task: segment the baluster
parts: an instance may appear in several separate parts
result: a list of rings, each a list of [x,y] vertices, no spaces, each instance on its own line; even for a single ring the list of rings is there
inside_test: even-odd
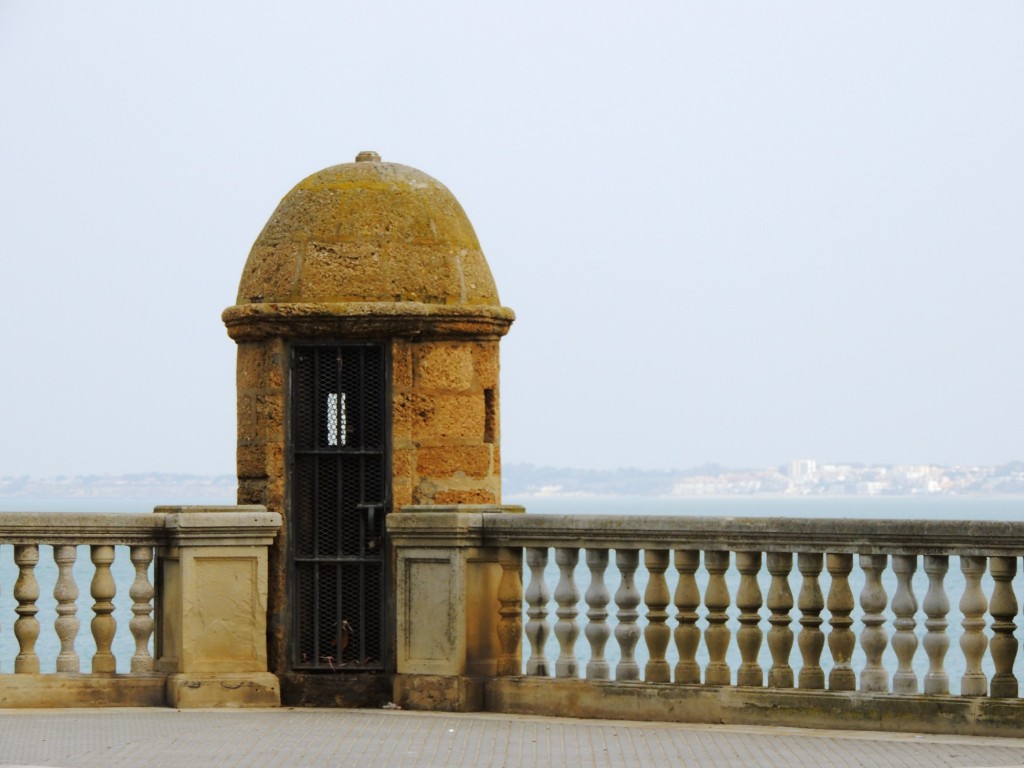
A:
[[[58,567],[58,577],[52,593],[57,603],[56,610],[55,630],[60,642],[60,649],[56,662],[56,671],[66,673],[80,673],[80,660],[74,644],[81,624],[77,617],[77,600],[79,592],[73,573],[73,567],[77,557],[77,547],[72,545],[55,545],[53,549],[54,559]]]
[[[608,680],[610,676],[610,667],[604,656],[606,644],[611,636],[611,629],[607,622],[608,613],[607,607],[612,598],[605,582],[605,572],[610,558],[607,549],[587,549],[586,551],[586,563],[590,571],[591,580],[585,596],[588,607],[587,615],[588,623],[584,631],[591,648],[590,658],[586,667],[586,678],[593,680]]]
[[[645,667],[644,679],[648,682],[671,682],[671,671],[665,656],[672,632],[667,625],[668,614],[667,609],[670,598],[665,572],[669,564],[669,550],[645,550],[644,561],[649,575],[644,595],[644,601],[647,606],[647,626],[644,632],[645,641],[649,655],[649,660]]]
[[[832,579],[827,598],[827,607],[831,615],[829,622],[828,646],[834,663],[828,677],[829,690],[850,691],[856,690],[856,678],[850,664],[856,639],[851,627],[853,621],[850,616],[854,606],[852,593],[849,583],[849,577],[853,563],[852,554],[826,554],[826,567]]]
[[[950,608],[950,603],[944,587],[944,577],[948,570],[948,556],[929,556],[924,557],[924,569],[929,578],[929,586],[923,602],[923,608],[927,618],[925,624],[927,632],[923,640],[923,646],[929,658],[929,670],[925,676],[924,693],[929,694],[949,694],[949,680],[944,668],[944,661],[950,642],[947,632],[948,623],[946,617]]]
[[[497,663],[497,676],[517,676],[522,673],[521,640],[523,632],[522,611],[523,594],[521,577],[522,563],[522,548],[500,547],[498,551],[498,559],[502,572],[497,591],[499,606],[498,636],[499,652]]]
[[[39,623],[35,616],[38,610],[36,603],[40,593],[39,586],[34,573],[34,569],[39,560],[38,545],[32,544],[23,544],[14,546],[14,560],[19,569],[19,574],[14,587],[14,596],[17,602],[15,610],[19,617],[14,623],[14,632],[19,644],[19,652],[15,661],[15,673],[39,674],[39,659],[35,652],[35,644],[39,634]]]
[[[544,571],[548,561],[548,549],[531,547],[526,549],[526,561],[530,571],[530,582],[525,595],[528,619],[525,632],[531,647],[531,652],[527,664],[527,675],[548,677],[550,672],[545,652],[545,645],[550,631],[547,621],[547,605],[551,595],[544,580]]]
[[[706,618],[708,625],[705,631],[705,641],[710,659],[705,672],[705,684],[710,685],[722,685],[727,686],[731,684],[731,670],[725,659],[730,640],[730,632],[726,624],[728,617],[727,610],[730,604],[730,597],[724,575],[729,566],[729,551],[706,551],[704,559],[709,576],[704,601],[707,611]]]
[[[152,617],[152,603],[155,593],[154,589],[149,580],[148,570],[153,558],[153,548],[149,546],[131,546],[130,551],[130,559],[135,569],[135,578],[129,590],[129,596],[132,600],[132,617],[129,621],[129,629],[135,641],[136,650],[131,660],[131,672],[137,674],[153,672],[153,659],[149,649],[149,640],[153,632],[154,624]]]
[[[634,650],[641,633],[637,621],[639,614],[637,608],[640,604],[641,596],[635,585],[634,575],[639,563],[639,550],[615,550],[616,563],[621,577],[620,584],[615,594],[618,624],[613,631],[621,652],[620,660],[616,667],[616,680],[620,681],[639,680],[639,666],[634,657]]]
[[[1018,650],[1014,635],[1015,627],[1015,618],[1018,608],[1018,603],[1013,591],[1011,583],[1017,571],[1016,557],[992,556],[990,560],[990,570],[994,583],[989,612],[993,619],[991,627],[993,634],[990,644],[991,653],[995,669],[990,688],[990,696],[994,698],[1016,698],[1018,694],[1018,682],[1012,671]]]
[[[897,588],[892,601],[892,609],[896,617],[894,623],[895,630],[891,643],[898,660],[898,668],[893,678],[893,693],[919,694],[918,679],[913,670],[913,658],[919,643],[915,633],[918,604],[912,585],[912,579],[917,567],[917,555],[894,555],[892,566],[897,579]]]
[[[91,559],[95,569],[91,585],[91,595],[94,600],[93,610],[94,614],[91,624],[92,633],[96,644],[96,652],[92,661],[92,673],[112,673],[116,671],[116,660],[110,650],[116,630],[116,621],[113,616],[114,605],[112,601],[116,593],[116,585],[109,568],[114,560],[114,547],[110,545],[91,545]]]
[[[819,578],[823,568],[823,555],[819,553],[801,553],[797,557],[798,569],[802,576],[798,602],[801,628],[798,639],[802,662],[798,682],[800,689],[825,689],[825,677],[820,661],[826,637],[820,628],[823,621],[820,614],[826,604],[820,586]]]
[[[770,687],[781,688],[794,688],[794,673],[789,663],[794,637],[791,627],[791,612],[794,602],[788,578],[792,567],[793,558],[791,553],[779,552],[770,552],[767,556],[767,567],[771,577],[767,600],[767,606],[770,612],[769,622],[771,626],[768,635],[768,644],[772,659],[772,664],[769,670],[768,683]]]
[[[880,661],[888,642],[887,633],[883,625],[885,621],[884,611],[887,605],[888,599],[881,581],[881,575],[887,565],[888,555],[867,555],[861,554],[859,558],[860,565],[865,575],[865,584],[860,596],[860,603],[863,613],[861,620],[864,626],[861,635],[861,644],[866,656],[866,663],[861,675],[861,691],[870,692],[887,692],[889,688],[888,673]]]
[[[699,617],[697,611],[700,604],[700,597],[695,576],[700,560],[700,552],[696,550],[676,550],[674,554],[674,563],[679,576],[674,596],[674,603],[677,611],[676,616],[677,625],[674,631],[674,639],[679,658],[675,671],[675,682],[681,684],[699,684],[701,680],[700,668],[696,661],[696,654],[700,639],[700,631],[696,624]]]
[[[988,602],[981,588],[981,579],[987,564],[986,558],[982,556],[961,556],[960,566],[965,578],[965,588],[958,607],[964,617],[962,622],[963,632],[960,639],[960,645],[965,661],[965,672],[961,679],[961,696],[985,696],[987,688],[987,679],[982,670],[982,661],[988,645],[988,639],[984,632],[985,624],[984,614],[988,609]]]
[[[762,566],[762,552],[736,552],[736,564],[741,577],[736,599],[736,604],[740,611],[739,618],[740,626],[737,635],[737,643],[739,647],[742,661],[738,671],[737,682],[739,686],[760,687],[764,685],[764,673],[758,662],[758,655],[762,641],[762,634],[759,626],[760,618],[759,612],[763,599],[757,578]]]
[[[576,548],[556,547],[555,552],[555,561],[559,569],[560,577],[554,593],[554,597],[557,605],[554,632],[560,647],[560,653],[556,663],[556,678],[578,678],[579,672],[575,651],[575,643],[579,634],[579,628],[576,619],[580,594],[574,580],[574,571],[578,561],[580,551]]]

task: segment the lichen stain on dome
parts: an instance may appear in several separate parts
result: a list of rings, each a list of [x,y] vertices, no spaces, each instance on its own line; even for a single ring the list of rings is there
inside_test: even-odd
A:
[[[472,226],[458,201],[444,185],[421,171],[400,164],[380,162],[373,153],[360,153],[360,161],[329,167],[302,180],[282,200],[253,245],[243,271],[237,304],[261,303],[416,302],[427,304],[500,306],[495,283]]]

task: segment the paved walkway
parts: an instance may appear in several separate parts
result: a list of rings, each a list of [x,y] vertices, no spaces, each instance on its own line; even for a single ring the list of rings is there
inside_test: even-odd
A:
[[[303,768],[342,766],[346,768],[464,766],[475,768],[525,766],[631,766],[703,766],[757,768],[764,766],[848,766],[993,768],[1024,766],[1024,740],[723,726],[699,726],[474,714],[456,715],[396,711],[300,709],[262,710],[71,709],[67,710],[0,710],[0,768],[9,766],[189,768],[193,766]]]

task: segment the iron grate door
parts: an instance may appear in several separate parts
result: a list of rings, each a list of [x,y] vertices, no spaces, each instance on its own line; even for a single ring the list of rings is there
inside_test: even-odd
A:
[[[385,354],[383,345],[298,346],[292,351],[291,495],[290,534],[291,548],[292,668],[324,671],[383,669],[385,628],[385,587],[384,518],[388,489],[385,469],[387,455]]]

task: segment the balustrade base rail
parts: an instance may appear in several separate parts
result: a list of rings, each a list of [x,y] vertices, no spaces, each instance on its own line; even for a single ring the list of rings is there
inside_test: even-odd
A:
[[[906,695],[687,685],[512,677],[490,679],[485,682],[484,710],[494,713],[641,721],[787,727],[1012,737],[1024,737],[1024,710],[1019,700],[927,695]]]
[[[125,675],[120,674],[0,674],[0,708],[101,707],[123,707],[164,706],[166,699],[166,675],[157,673]]]

